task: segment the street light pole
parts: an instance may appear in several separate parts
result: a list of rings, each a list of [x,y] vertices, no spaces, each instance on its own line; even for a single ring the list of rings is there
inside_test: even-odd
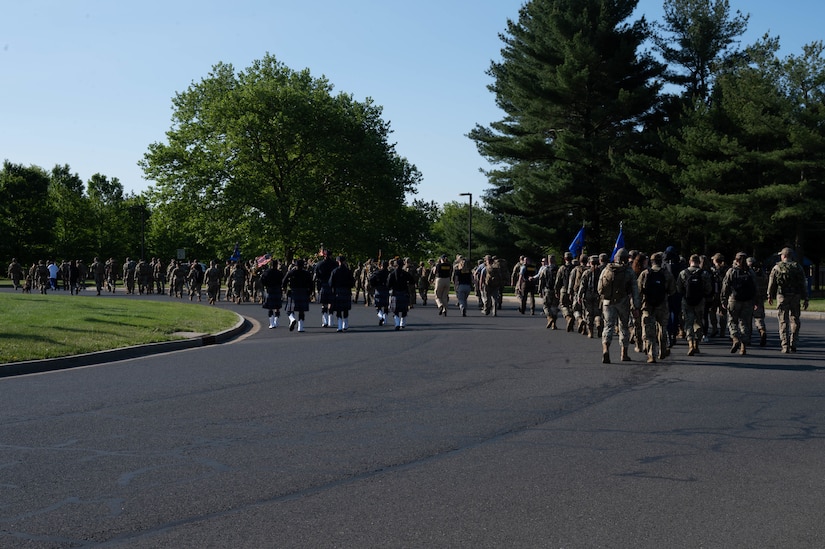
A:
[[[467,264],[471,266],[472,240],[472,193],[460,193],[459,196],[468,196],[468,245]]]

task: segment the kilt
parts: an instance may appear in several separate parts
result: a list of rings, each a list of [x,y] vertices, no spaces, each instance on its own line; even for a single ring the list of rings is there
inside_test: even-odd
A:
[[[395,291],[392,296],[390,302],[390,308],[394,314],[398,314],[407,313],[409,308],[410,300],[409,293],[401,291]]]
[[[352,304],[352,293],[350,288],[334,288],[333,292],[333,296],[331,304],[331,310],[334,312],[351,310]]]
[[[290,290],[287,305],[287,312],[305,312],[309,310],[309,288],[294,288]]]
[[[328,305],[332,303],[335,297],[333,290],[327,283],[321,283],[319,291],[318,302],[323,305]]]
[[[374,294],[374,304],[376,308],[388,307],[389,303],[389,289],[386,287],[376,287]]]
[[[262,304],[262,308],[271,310],[276,309],[280,309],[282,306],[282,292],[280,288],[275,289],[275,288],[270,289],[268,288],[266,292],[266,298]]]

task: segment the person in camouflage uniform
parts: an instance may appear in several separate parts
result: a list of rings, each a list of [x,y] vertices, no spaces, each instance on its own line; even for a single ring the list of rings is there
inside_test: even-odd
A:
[[[555,293],[560,305],[561,312],[566,322],[566,328],[568,332],[573,332],[575,319],[573,312],[573,297],[569,292],[569,287],[571,275],[573,271],[573,254],[569,251],[564,253],[564,263],[558,270],[554,287]]]
[[[768,302],[771,306],[776,300],[778,313],[781,349],[782,353],[796,353],[801,325],[801,307],[807,310],[808,304],[807,281],[802,267],[793,260],[794,252],[791,248],[786,247],[780,253],[780,262],[775,265],[771,271],[768,282]]]
[[[220,292],[221,284],[221,270],[217,266],[217,261],[212,260],[209,267],[204,274],[204,283],[206,286],[207,295],[209,304],[214,305]]]
[[[21,286],[20,282],[23,277],[23,270],[22,266],[18,263],[16,258],[13,258],[7,269],[7,275],[12,281],[15,292]]]
[[[516,292],[520,299],[518,310],[521,314],[525,314],[527,309],[528,301],[529,300],[531,315],[535,315],[535,294],[538,283],[537,274],[538,270],[535,264],[529,256],[522,256],[521,265],[516,276]]]
[[[706,270],[701,268],[701,257],[697,254],[692,254],[689,259],[690,263],[688,267],[680,272],[676,284],[677,293],[682,297],[682,312],[684,319],[685,334],[688,344],[688,357],[699,353],[699,344],[702,339],[703,316],[705,311],[705,301],[708,297],[713,295],[712,275]]]
[[[638,285],[641,298],[641,317],[638,321],[643,325],[644,351],[648,354],[647,363],[655,363],[657,358],[661,361],[669,355],[668,342],[669,298],[676,293],[676,282],[669,268],[663,264],[664,260],[664,253],[656,252],[650,258],[650,266],[642,271],[638,277]]]
[[[125,285],[127,294],[134,294],[135,284],[135,279],[134,277],[136,269],[136,262],[128,257],[124,261],[122,277]]]
[[[482,293],[484,297],[484,314],[496,316],[500,306],[500,300],[503,287],[505,280],[504,270],[501,266],[500,261],[495,256],[485,255],[485,262],[484,273],[479,277],[482,282]]]
[[[559,267],[556,263],[556,256],[551,254],[547,258],[546,262],[539,271],[539,279],[538,288],[543,300],[543,311],[547,321],[546,328],[555,330],[557,318],[559,310],[559,302],[555,290],[555,282]]]
[[[728,332],[732,341],[731,353],[738,351],[742,355],[746,355],[746,348],[750,341],[751,336],[753,309],[753,300],[756,296],[757,286],[751,270],[747,265],[747,253],[740,252],[735,255],[733,265],[728,269],[722,283],[720,299],[728,314]]]
[[[115,260],[110,257],[105,264],[106,289],[112,293],[116,292],[116,286],[118,275],[118,266]]]
[[[235,303],[240,304],[244,299],[247,276],[248,275],[246,267],[242,261],[238,261],[233,269],[231,274],[232,294],[232,298]]]
[[[35,272],[37,284],[41,294],[46,294],[49,286],[49,281],[50,275],[49,270],[44,261],[40,260],[35,268]]]
[[[153,276],[155,284],[155,290],[158,295],[165,295],[166,291],[166,279],[167,281],[166,269],[160,258],[153,258]]]
[[[430,288],[431,278],[430,280],[431,274],[432,266],[428,267],[422,260],[418,265],[417,280],[417,290],[422,302],[422,307],[427,305],[428,292]]]
[[[106,268],[104,263],[100,261],[99,257],[94,257],[93,262],[90,267],[93,277],[97,293],[97,295],[101,295],[101,292],[104,284],[105,278],[105,274]]]
[[[760,337],[759,347],[765,347],[767,343],[767,332],[765,322],[765,301],[767,298],[767,292],[768,278],[764,270],[758,265],[753,257],[747,257],[747,265],[752,271],[757,288],[756,295],[754,299],[753,320]]]
[[[372,276],[377,269],[375,260],[369,258],[364,264],[361,270],[360,276],[361,278],[361,282],[364,294],[364,304],[368,307],[373,304],[374,294],[370,281]]]
[[[222,278],[226,283],[226,290],[225,297],[227,301],[233,301],[234,298],[232,294],[232,281],[231,277],[234,266],[234,261],[230,260],[227,260],[223,268]],[[218,300],[220,300],[220,293],[218,296]]]
[[[585,327],[583,332],[588,338],[602,337],[603,321],[601,303],[601,298],[598,291],[598,280],[600,273],[598,268],[599,264],[598,256],[594,255],[589,258],[588,264],[588,268],[582,275],[576,295],[576,300],[580,305],[583,315],[582,323]],[[555,317],[552,322],[555,324]]]
[[[193,259],[190,264],[189,270],[186,277],[189,288],[189,298],[192,302],[196,296],[198,301],[202,301],[202,288],[204,277],[204,272],[200,263],[195,259]]]
[[[622,361],[630,361],[628,347],[630,339],[629,326],[629,319],[632,305],[638,308],[640,299],[635,275],[628,264],[629,252],[621,247],[615,254],[615,261],[607,266],[601,273],[598,284],[598,291],[602,300],[603,314],[605,322],[602,338],[602,363],[610,363],[609,348],[615,331],[618,325]]]
[[[711,257],[712,263],[711,269],[713,288],[710,305],[709,317],[712,327],[712,331],[711,338],[717,333],[717,324],[719,337],[724,337],[727,324],[727,312],[722,305],[721,290],[721,286],[729,267],[726,263],[724,255],[720,253],[716,253]]]
[[[170,289],[170,297],[182,299],[183,295],[183,289],[186,276],[186,272],[178,260],[172,260],[174,261],[170,264],[171,270],[169,277]]]

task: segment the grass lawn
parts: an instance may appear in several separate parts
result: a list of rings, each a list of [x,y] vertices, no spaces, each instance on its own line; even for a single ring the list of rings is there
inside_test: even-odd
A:
[[[175,332],[215,333],[231,327],[237,322],[237,316],[232,311],[186,303],[148,301],[124,298],[96,299],[96,296],[46,295],[37,294],[3,293],[0,297],[0,363],[59,357],[142,344],[182,339]]]

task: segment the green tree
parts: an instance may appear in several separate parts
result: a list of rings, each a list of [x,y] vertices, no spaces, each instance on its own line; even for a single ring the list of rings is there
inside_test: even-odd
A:
[[[708,203],[697,196],[705,190],[724,188],[728,180],[720,180],[718,172],[728,155],[730,141],[721,133],[719,111],[710,101],[717,75],[742,60],[742,52],[735,48],[738,37],[746,31],[748,17],[738,12],[731,16],[728,0],[666,0],[664,6],[664,22],[657,24],[653,39],[662,57],[667,63],[666,80],[675,86],[678,93],[663,95],[655,115],[646,120],[642,139],[634,150],[622,159],[624,169],[642,200],[623,209],[622,214],[634,245],[649,250],[675,243],[681,250],[706,250],[723,232],[719,226],[726,221],[710,212],[718,211],[714,203],[708,211]],[[693,162],[703,156],[708,162]]]
[[[87,181],[87,194],[89,201],[88,223],[91,228],[94,254],[104,258],[113,257],[122,259],[126,256],[136,257],[140,256],[141,232],[140,213],[128,207],[138,198],[124,195],[124,187],[117,177],[110,178],[97,172]]]
[[[93,231],[90,221],[90,203],[84,192],[84,184],[82,180],[76,173],[72,173],[69,165],[57,165],[51,171],[49,191],[49,200],[55,212],[55,217],[53,239],[54,243],[53,247],[55,258],[74,259],[80,258],[91,259],[88,255],[96,253]]]
[[[547,246],[564,250],[583,219],[587,220],[590,249],[606,249],[620,220],[620,207],[636,201],[638,196],[621,170],[617,169],[616,160],[637,146],[643,122],[656,105],[659,88],[655,81],[663,68],[640,48],[650,35],[646,20],[628,22],[637,4],[636,0],[533,0],[521,9],[518,22],[508,21],[501,62],[494,62],[489,71],[495,82],[489,86],[506,117],[488,127],[476,126],[468,136],[476,142],[479,152],[495,166],[486,174],[492,187],[484,197],[493,215],[505,216],[517,238],[516,245],[525,251]]]
[[[55,219],[55,213],[48,198],[50,181],[49,174],[41,168],[34,166],[25,167],[5,160],[0,176],[0,221],[4,237],[0,243],[1,256],[7,258],[15,257],[23,264],[49,257],[52,253],[52,236]]]
[[[314,252],[319,244],[353,255],[366,255],[392,240],[395,220],[404,213],[404,194],[414,192],[421,176],[415,167],[399,156],[389,141],[390,125],[381,119],[381,109],[370,100],[358,102],[345,93],[334,95],[328,80],[312,78],[308,70],[294,72],[269,55],[236,75],[231,65],[217,64],[207,78],[174,97],[173,128],[167,132],[168,143],[152,143],[141,164],[146,176],[156,184],[148,197],[159,211],[177,202],[188,203],[186,218],[179,220],[185,232],[194,232],[198,241],[210,240],[217,249],[231,249],[236,241],[259,252],[268,251],[287,257]]]
[[[526,252],[533,254],[538,258],[541,254],[539,249],[524,249],[516,247],[514,243],[516,239],[510,230],[507,223],[502,221],[477,202],[473,204],[472,219],[472,255],[470,259],[475,262],[487,254],[513,259]],[[469,213],[467,204],[453,201],[443,205],[433,225],[434,248],[430,258],[445,252],[449,255],[466,252],[468,248]]]
[[[668,81],[683,88],[685,97],[690,101],[706,101],[709,97],[713,82],[713,77],[726,62],[737,54],[733,46],[746,30],[749,16],[737,11],[732,17],[728,0],[664,0],[664,21],[656,26],[659,31],[652,37],[668,67],[666,74]]]

